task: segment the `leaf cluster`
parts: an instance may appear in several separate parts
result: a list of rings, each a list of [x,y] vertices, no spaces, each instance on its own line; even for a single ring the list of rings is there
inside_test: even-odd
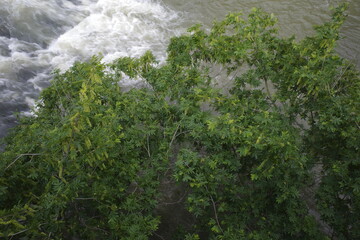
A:
[[[298,42],[292,38],[279,38],[275,26],[277,18],[254,8],[245,21],[239,13],[233,13],[207,31],[197,25],[189,29],[189,33],[172,39],[167,49],[168,59],[160,65],[149,51],[138,59],[126,57],[119,59],[109,65],[103,65],[97,56],[84,63],[77,63],[65,73],[56,73],[51,86],[43,91],[33,117],[24,118],[7,138],[5,151],[0,154],[0,237],[16,239],[147,239],[162,234],[156,230],[164,223],[159,210],[164,203],[163,182],[172,181],[174,190],[177,184],[183,186],[186,209],[192,217],[193,227],[187,227],[177,239],[360,239],[360,161],[359,157],[360,135],[360,76],[354,66],[337,55],[334,49],[339,38],[339,29],[345,18],[346,4],[335,9],[331,21],[315,28],[317,33]],[[120,84],[128,79],[140,79],[145,83],[141,87],[124,90]],[[226,76],[219,81],[230,81],[232,86],[226,91],[216,86],[219,76]]]

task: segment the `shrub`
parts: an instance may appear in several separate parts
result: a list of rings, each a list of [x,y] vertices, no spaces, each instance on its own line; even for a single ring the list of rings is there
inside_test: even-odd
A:
[[[88,62],[76,64],[64,74],[56,72],[51,86],[43,91],[33,117],[22,118],[21,122],[6,139],[6,149],[0,154],[0,237],[16,239],[146,239],[155,235],[162,220],[157,211],[163,202],[162,183],[170,178],[184,188],[187,209],[193,217],[194,227],[182,230],[179,239],[360,239],[360,166],[359,157],[360,87],[359,74],[353,65],[336,55],[334,50],[346,6],[342,5],[334,10],[332,20],[316,28],[316,34],[297,42],[292,38],[277,37],[276,18],[255,8],[245,21],[238,13],[230,14],[207,31],[197,25],[189,29],[189,34],[173,38],[168,47],[166,64],[158,64],[150,51],[138,59],[123,57],[108,65],[102,64],[100,58],[94,57]],[[118,85],[127,78],[142,79],[145,86],[125,91]],[[233,85],[227,90],[216,87],[216,73],[226,74]]]

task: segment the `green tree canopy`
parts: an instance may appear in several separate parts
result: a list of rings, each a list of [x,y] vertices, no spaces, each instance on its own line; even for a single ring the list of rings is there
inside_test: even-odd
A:
[[[42,92],[33,117],[21,117],[21,122],[5,140],[6,148],[0,155],[0,238],[11,239],[163,239],[161,233],[172,239],[360,239],[360,75],[352,64],[338,56],[334,49],[339,38],[339,29],[344,20],[346,5],[333,10],[332,20],[315,28],[316,34],[296,42],[294,37],[282,38],[278,36],[275,17],[255,8],[244,20],[239,12],[230,14],[223,21],[215,23],[210,30],[205,30],[199,25],[190,28],[188,34],[173,38],[168,46],[166,62],[160,65],[149,51],[139,58],[121,58],[108,65],[101,63],[101,58],[93,57],[90,61],[76,64],[65,73],[56,72],[50,86]],[[170,192],[180,191],[187,213],[187,217],[192,226],[173,226],[172,236],[159,230],[166,220],[162,213],[162,206],[167,205],[165,186],[170,181]],[[120,84],[129,78],[143,80],[143,86],[124,91]],[[232,85],[226,89],[217,86],[218,81],[228,81]]]

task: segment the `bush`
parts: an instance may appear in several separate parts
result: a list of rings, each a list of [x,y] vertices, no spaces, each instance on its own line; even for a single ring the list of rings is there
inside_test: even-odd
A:
[[[0,237],[13,239],[146,239],[163,233],[155,231],[161,226],[162,218],[158,211],[164,200],[164,192],[160,190],[166,179],[182,185],[188,211],[193,216],[194,226],[183,229],[177,239],[360,239],[360,179],[359,138],[360,120],[360,78],[354,66],[334,53],[334,49],[344,17],[345,4],[335,9],[331,21],[316,28],[316,34],[297,43],[293,38],[279,38],[274,27],[277,19],[255,8],[245,21],[239,14],[229,14],[224,21],[216,23],[209,32],[197,25],[189,29],[189,34],[173,38],[169,44],[167,62],[159,65],[149,51],[139,59],[121,58],[109,65],[102,64],[100,58],[94,57],[88,62],[76,64],[64,74],[56,72],[51,86],[42,92],[33,117],[22,118],[21,122],[5,140],[6,148],[0,155]],[[127,78],[142,79],[145,86],[125,91],[118,85]],[[225,73],[234,85],[227,90],[216,87],[216,73]]]

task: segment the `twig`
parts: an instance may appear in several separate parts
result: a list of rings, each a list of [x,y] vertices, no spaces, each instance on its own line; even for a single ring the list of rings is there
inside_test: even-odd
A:
[[[234,74],[230,81],[233,82],[233,81],[236,77],[239,71],[240,71],[239,67]]]
[[[272,99],[268,84],[268,80],[265,78],[264,80],[267,94],[270,100],[272,101]]]
[[[181,135],[186,133],[193,132],[189,130],[188,131],[184,131],[177,134],[175,137],[176,138]]]
[[[81,224],[87,228],[94,230],[101,231],[107,234],[109,234],[109,232],[107,230],[97,227],[88,226],[85,221],[85,220],[81,218],[79,219]]]
[[[342,72],[336,81],[334,81],[332,88],[335,88],[336,85],[340,80],[349,68],[351,64],[351,62],[349,62],[345,67],[344,71],[342,71]]]
[[[149,135],[147,135],[147,152],[150,159],[151,156],[149,144]]]
[[[24,156],[38,156],[43,154],[20,154],[19,156],[15,158],[15,160],[8,165],[5,169],[6,170],[12,166],[18,159]]]
[[[135,189],[130,193],[133,194],[137,191],[138,187],[136,184]]]
[[[174,202],[166,203],[168,202],[158,204],[161,205],[172,205],[177,204],[183,201],[184,197],[188,194],[188,191],[186,191],[183,196],[180,196],[182,197],[178,200]]]
[[[10,240],[15,236],[24,232],[28,231],[30,229],[25,229],[23,230],[18,232],[11,235],[10,236]]]
[[[356,125],[359,129],[360,131],[360,126],[356,120],[355,123]]]
[[[81,201],[93,200],[94,201],[98,203],[102,203],[97,199],[95,198],[85,198],[79,197],[81,198],[74,198],[74,200]]]
[[[154,231],[154,235],[163,240],[165,240],[163,237],[155,232]]]
[[[75,198],[75,200],[97,200],[94,198]]]
[[[180,126],[180,124],[178,124],[176,129],[173,135],[170,143],[169,144],[169,148],[167,152],[169,152],[172,144],[175,139],[177,135],[176,135],[178,130]]]
[[[224,233],[220,225],[220,224],[217,213],[216,206],[216,205],[213,199],[206,186],[205,185],[206,190],[209,194],[213,207],[215,216],[215,220],[216,220],[218,226],[222,233]]]

